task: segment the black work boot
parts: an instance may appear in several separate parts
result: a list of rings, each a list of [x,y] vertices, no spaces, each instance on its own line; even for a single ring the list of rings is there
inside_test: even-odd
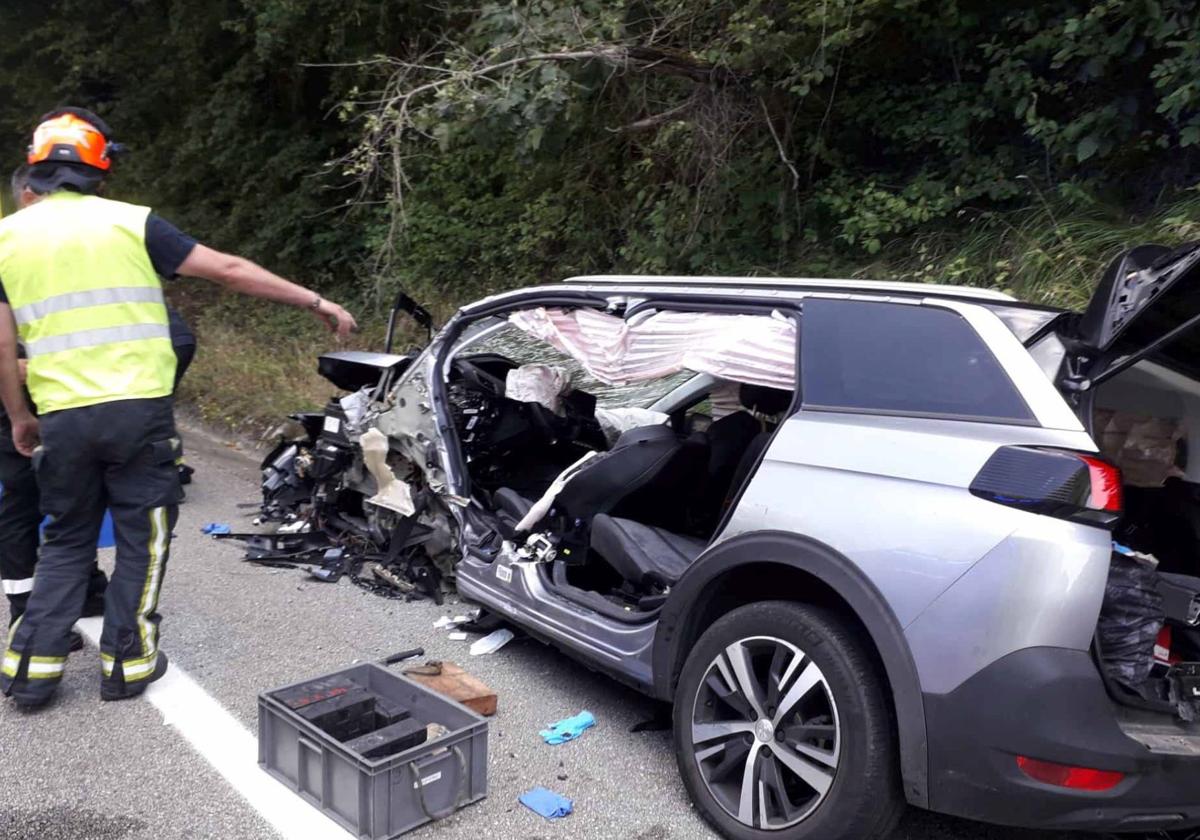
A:
[[[149,684],[161,678],[167,672],[169,663],[166,654],[160,651],[157,655],[155,668],[152,674],[145,678],[130,682],[125,681],[122,664],[116,661],[111,676],[102,677],[101,686],[101,701],[115,701],[133,698],[141,695]]]
[[[56,698],[56,692],[47,693],[27,694],[19,690],[14,687],[10,695],[11,698],[18,708],[28,711],[36,710],[44,707],[50,704]]]

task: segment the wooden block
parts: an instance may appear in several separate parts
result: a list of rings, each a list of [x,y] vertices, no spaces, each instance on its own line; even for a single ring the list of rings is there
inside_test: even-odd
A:
[[[498,698],[494,691],[479,679],[466,672],[462,668],[451,662],[430,661],[421,666],[412,667],[403,672],[406,676],[432,690],[464,705],[483,716],[492,716],[496,713]]]

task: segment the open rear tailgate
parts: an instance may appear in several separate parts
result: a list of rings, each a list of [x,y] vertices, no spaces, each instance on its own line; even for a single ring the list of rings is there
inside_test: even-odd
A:
[[[1136,358],[1149,357],[1194,378],[1200,378],[1200,329],[1189,323],[1200,317],[1200,243],[1173,250],[1161,245],[1145,245],[1134,248],[1121,255],[1107,269],[1087,309],[1077,324],[1076,339],[1095,353],[1087,376],[1094,381],[1108,378],[1106,374]]]

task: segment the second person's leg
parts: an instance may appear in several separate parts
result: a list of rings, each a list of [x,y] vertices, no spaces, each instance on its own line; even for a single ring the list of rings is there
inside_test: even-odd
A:
[[[12,444],[11,428],[5,417],[0,423],[0,549],[0,585],[9,602],[10,624],[18,619],[24,611],[32,587],[39,540],[39,527],[41,519],[38,485],[30,459],[17,452]]]
[[[103,671],[102,698],[110,700],[136,696],[165,670],[166,661],[158,649],[158,599],[169,555],[171,533],[176,521],[180,490],[175,462],[181,450],[175,433],[170,398],[151,400],[133,400],[110,404],[105,410],[114,429],[124,428],[114,440],[104,478],[116,539],[116,564],[106,592],[105,620],[101,643]]]
[[[67,409],[41,417],[42,445],[34,458],[42,510],[48,517],[33,586],[24,614],[13,627],[0,669],[0,686],[19,703],[36,706],[49,700],[62,676],[69,647],[69,632],[82,610],[105,506],[102,472],[91,437],[87,409]]]

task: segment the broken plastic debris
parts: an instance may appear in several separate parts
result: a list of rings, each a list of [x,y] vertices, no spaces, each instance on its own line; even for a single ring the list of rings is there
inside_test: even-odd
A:
[[[467,639],[467,634],[464,632],[452,632],[448,634],[448,640],[459,641],[463,641]]]
[[[434,629],[445,629],[453,627],[460,623],[459,619],[442,616],[435,621],[433,625]]]
[[[303,519],[298,520],[282,525],[277,529],[277,533],[285,534],[304,533],[309,530],[309,524],[307,520]]]
[[[226,535],[232,533],[229,524],[213,522],[205,524],[201,528],[201,532],[208,535]]]
[[[373,386],[367,386],[355,393],[346,396],[340,399],[339,403],[346,415],[347,424],[358,428],[366,414],[371,402],[370,395]]]
[[[512,631],[506,628],[502,628],[474,642],[469,649],[470,655],[474,656],[491,654],[498,650],[514,638]]]
[[[372,428],[360,437],[360,444],[367,469],[375,480],[378,490],[377,494],[367,500],[368,503],[387,508],[405,516],[410,516],[415,510],[410,489],[407,484],[396,477],[387,463],[389,448],[388,439],[378,428]]]

